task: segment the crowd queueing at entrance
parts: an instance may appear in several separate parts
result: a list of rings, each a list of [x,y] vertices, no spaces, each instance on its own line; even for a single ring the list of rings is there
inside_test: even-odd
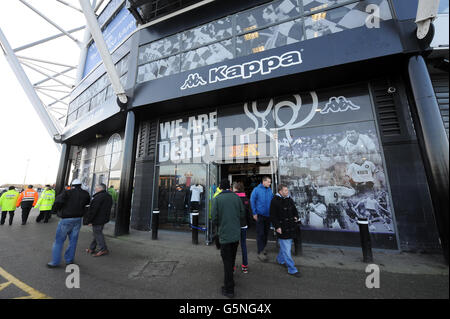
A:
[[[250,200],[244,196],[242,183],[233,183],[232,188],[228,179],[223,179],[213,197],[212,206],[212,212],[213,236],[216,246],[220,251],[224,268],[224,283],[221,294],[229,298],[234,298],[234,283],[233,274],[236,269],[235,265],[237,249],[240,242],[242,251],[242,273],[249,273],[246,242],[246,233],[249,221],[247,217],[250,211],[256,223],[258,259],[263,262],[268,262],[268,254],[266,250],[270,228],[272,224],[276,232],[279,248],[279,252],[276,258],[276,262],[286,268],[289,275],[297,278],[301,276],[291,255],[293,241],[299,236],[299,224],[298,213],[294,201],[290,198],[288,189],[286,185],[280,184],[276,196],[272,193],[270,177],[264,177],[261,183],[251,193]]]
[[[20,206],[22,211],[22,225],[26,225],[32,208],[39,208],[39,214],[36,219],[36,223],[48,223],[54,213],[60,218],[56,231],[55,239],[52,248],[52,259],[46,266],[50,268],[60,267],[63,247],[66,239],[69,238],[69,244],[64,254],[66,265],[73,264],[80,230],[82,224],[92,226],[93,239],[86,252],[95,257],[107,255],[108,251],[103,233],[104,225],[109,222],[112,207],[117,200],[117,193],[112,185],[108,190],[105,184],[96,185],[92,199],[89,193],[81,188],[81,182],[76,178],[69,187],[67,184],[62,192],[56,196],[54,188],[48,184],[40,194],[30,185],[19,193],[14,186],[10,186],[8,190],[3,192],[0,197],[1,218],[0,225],[4,225],[9,213],[9,226],[13,224],[15,210]]]

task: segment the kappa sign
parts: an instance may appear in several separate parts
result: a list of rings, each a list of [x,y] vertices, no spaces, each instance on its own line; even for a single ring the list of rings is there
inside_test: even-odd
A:
[[[248,79],[257,74],[266,75],[279,68],[300,64],[302,63],[301,53],[298,51],[291,51],[279,56],[272,56],[257,60],[250,61],[245,63],[231,66],[223,65],[209,70],[209,78],[207,82],[197,73],[193,73],[189,74],[183,85],[179,88],[182,90],[217,82],[238,78]]]

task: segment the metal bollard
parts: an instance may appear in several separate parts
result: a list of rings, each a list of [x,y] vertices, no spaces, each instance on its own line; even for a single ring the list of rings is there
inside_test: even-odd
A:
[[[191,212],[192,220],[192,243],[196,245],[198,244],[198,219],[199,215],[198,211],[194,210],[192,214]]]
[[[301,256],[303,255],[302,242],[300,225],[299,223],[297,226],[297,237],[293,240],[294,244],[294,256]]]
[[[363,253],[363,262],[367,263],[371,263],[373,262],[373,258],[371,244],[368,224],[368,219],[366,218],[358,218],[357,222],[359,227],[361,241],[361,245]]]
[[[154,210],[152,216],[152,240],[156,240],[157,239],[159,223],[159,210]]]

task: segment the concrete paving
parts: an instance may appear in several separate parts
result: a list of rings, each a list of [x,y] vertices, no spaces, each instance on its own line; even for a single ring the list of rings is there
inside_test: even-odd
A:
[[[203,237],[199,235],[199,245],[192,245],[190,233],[159,230],[158,240],[151,240],[151,233],[132,230],[128,236],[112,237],[114,224],[108,224],[105,230],[107,244],[110,250],[110,255],[95,258],[83,252],[92,239],[91,229],[84,225],[79,236],[76,260],[80,270],[80,288],[67,289],[65,266],[55,269],[47,269],[46,264],[50,258],[58,218],[53,217],[48,224],[38,224],[34,221],[38,213],[33,210],[27,225],[20,225],[20,210],[17,210],[13,226],[0,225],[0,268],[25,284],[46,296],[53,298],[95,299],[99,298],[204,299],[226,299],[219,293],[223,280],[223,268],[219,252],[216,247],[204,245]],[[374,250],[374,263],[380,267],[380,288],[367,289],[366,284],[366,264],[362,263],[361,249],[351,248],[339,248],[304,245],[302,256],[295,257],[295,262],[303,275],[300,279],[288,275],[285,268],[276,264],[277,247],[273,241],[268,244],[270,260],[264,264],[257,259],[255,241],[248,240],[249,274],[244,274],[238,269],[235,275],[236,289],[236,299],[271,299],[324,298],[329,299],[354,298],[358,299],[425,298],[449,299],[448,268],[441,255],[415,254]],[[26,293],[13,284],[1,289],[7,280],[0,276],[0,299],[23,297]],[[240,249],[238,249],[237,263],[241,261]]]

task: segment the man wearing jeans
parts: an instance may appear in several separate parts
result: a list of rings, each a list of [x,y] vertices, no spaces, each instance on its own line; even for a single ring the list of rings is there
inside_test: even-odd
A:
[[[278,264],[286,266],[289,274],[300,278],[300,274],[296,267],[291,255],[291,251],[293,239],[295,239],[297,235],[297,228],[298,212],[293,201],[289,196],[289,192],[286,185],[280,184],[278,187],[278,192],[271,201],[270,210],[270,215],[271,221],[275,228],[278,235],[278,241],[280,248],[279,254],[276,259]]]
[[[66,238],[69,237],[69,244],[65,253],[64,257],[66,264],[70,264],[74,263],[74,259],[80,228],[81,228],[82,220],[86,207],[90,201],[90,196],[88,192],[81,189],[81,182],[76,178],[72,183],[70,190],[65,190],[55,199],[55,207],[57,211],[57,214],[61,219],[57,227],[55,239],[52,250],[52,261],[46,265],[50,268],[54,268],[59,266],[61,261],[61,254]]]
[[[113,204],[113,199],[111,195],[107,192],[105,184],[100,184],[95,186],[95,193],[89,207],[88,213],[86,214],[84,224],[88,225],[92,225],[93,235],[93,240],[91,243],[90,247],[86,249],[86,252],[91,254],[95,257],[103,256],[109,253],[106,245],[103,233],[103,229],[105,224],[109,222],[110,218],[111,208]],[[100,250],[96,251],[97,245],[98,245]]]

